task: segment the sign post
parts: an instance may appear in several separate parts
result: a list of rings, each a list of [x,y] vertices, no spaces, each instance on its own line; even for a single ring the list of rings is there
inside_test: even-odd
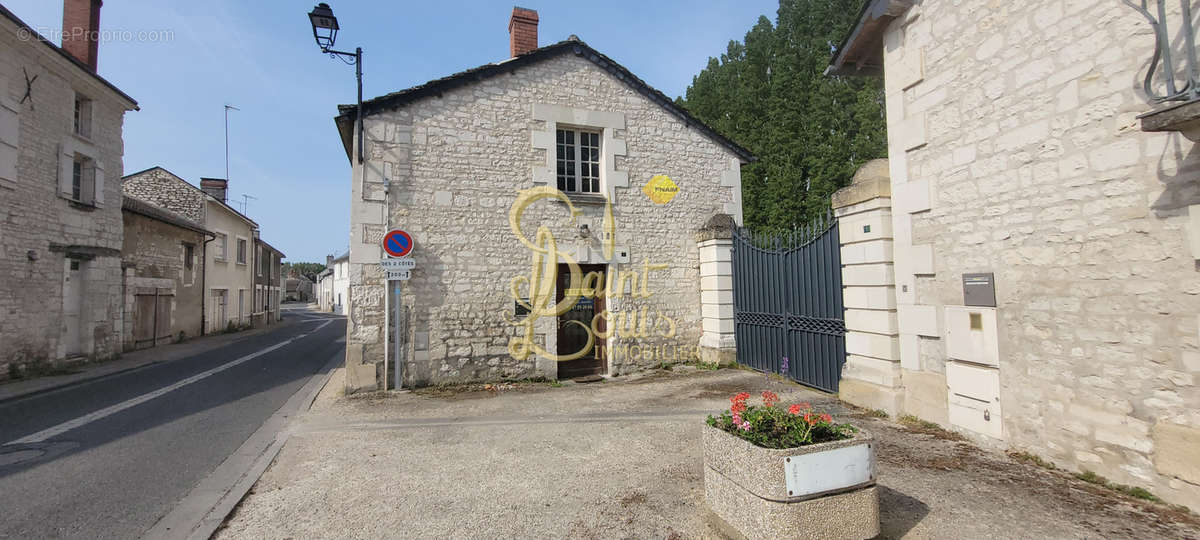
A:
[[[402,327],[401,321],[402,313],[402,283],[411,278],[411,271],[415,266],[415,261],[407,258],[413,250],[414,243],[410,235],[402,230],[397,229],[389,231],[383,238],[382,246],[389,258],[381,259],[380,264],[385,273],[387,281],[393,287],[394,325],[394,348],[393,355],[395,362],[394,388],[400,391],[402,384],[402,374],[403,360],[401,356],[402,349],[401,345]]]

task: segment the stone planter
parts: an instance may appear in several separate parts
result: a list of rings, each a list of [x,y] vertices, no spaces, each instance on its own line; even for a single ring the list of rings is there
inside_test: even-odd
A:
[[[869,433],[860,430],[854,438],[789,449],[769,449],[759,447],[714,427],[704,425],[702,437],[705,464],[704,471],[705,497],[708,505],[726,531],[751,539],[810,538],[859,540],[879,535],[879,511],[875,480],[873,440]]]

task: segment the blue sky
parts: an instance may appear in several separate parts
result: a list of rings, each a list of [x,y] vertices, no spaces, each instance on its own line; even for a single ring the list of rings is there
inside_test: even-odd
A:
[[[142,110],[125,115],[125,174],[160,165],[195,184],[200,177],[223,177],[225,169],[223,105],[238,106],[229,116],[230,199],[240,204],[243,194],[251,195],[247,213],[261,225],[263,238],[286,253],[288,261],[323,261],[326,254],[345,251],[348,245],[350,169],[332,120],[338,103],[355,102],[354,68],[319,54],[306,15],[316,1],[271,0],[267,1],[215,0],[196,2],[154,0],[108,0],[102,8],[101,30],[128,32],[135,40],[109,40],[100,45],[99,73],[137,100]],[[543,46],[575,34],[671,97],[679,96],[711,56],[718,56],[732,38],[740,40],[761,14],[774,20],[778,0],[553,2],[520,0],[520,5],[540,12],[539,41]],[[330,2],[342,28],[337,49],[364,48],[364,98],[373,97],[507,57],[510,2],[456,1],[334,0]],[[62,3],[55,0],[2,0],[5,6],[48,38],[61,29]],[[160,39],[136,40],[140,32],[151,38],[157,30]]]

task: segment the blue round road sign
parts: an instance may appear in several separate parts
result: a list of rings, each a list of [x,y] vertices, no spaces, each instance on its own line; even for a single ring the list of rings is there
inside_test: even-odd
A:
[[[392,230],[385,235],[383,241],[383,247],[389,256],[394,257],[404,257],[410,254],[414,246],[414,242],[409,234],[402,230]]]

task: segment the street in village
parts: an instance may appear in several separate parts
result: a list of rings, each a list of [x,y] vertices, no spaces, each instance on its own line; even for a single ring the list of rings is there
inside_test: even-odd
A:
[[[245,442],[310,381],[324,383],[327,370],[344,355],[345,318],[301,309],[285,309],[284,322],[260,332],[213,336],[188,343],[131,353],[116,363],[135,367],[90,380],[87,372],[61,378],[54,387],[19,396],[19,383],[0,386],[0,509],[0,538],[135,538],[170,525],[195,526],[208,512],[193,513],[194,518],[159,524],[183,503],[211,507],[219,501],[205,493],[191,493],[242,447]],[[235,470],[216,480],[217,487],[228,491],[253,463],[256,454],[231,465]],[[183,348],[185,356],[173,357],[173,348]],[[277,425],[264,435],[273,441]]]

